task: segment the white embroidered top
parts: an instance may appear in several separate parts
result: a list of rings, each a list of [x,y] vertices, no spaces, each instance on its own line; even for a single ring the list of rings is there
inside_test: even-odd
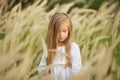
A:
[[[66,80],[72,76],[73,76],[77,73],[82,69],[82,63],[81,59],[80,50],[78,46],[75,42],[72,42],[71,44],[71,48],[70,52],[71,56],[71,60],[72,66],[70,67],[65,68],[66,61],[65,52],[65,48],[66,47],[62,46],[57,47],[57,52],[54,63],[55,64],[57,65],[55,66],[51,69],[51,74],[55,76],[55,80],[62,80]],[[46,64],[46,61],[45,54],[43,54],[39,65],[37,71],[38,69],[39,74],[46,66],[47,68]],[[59,76],[59,79],[58,78]]]

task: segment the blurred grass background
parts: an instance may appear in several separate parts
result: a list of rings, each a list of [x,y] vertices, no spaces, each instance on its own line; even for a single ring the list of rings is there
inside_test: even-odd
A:
[[[47,34],[47,29],[50,18],[55,12],[59,11],[67,13],[70,17],[72,21],[73,25],[74,41],[79,45],[81,52],[83,66],[83,70],[69,80],[120,80],[120,0],[17,0],[11,0],[13,1],[7,0],[0,0],[0,80],[53,80],[54,76],[46,76],[38,75],[37,71],[36,69],[39,63],[44,46],[44,40]]]

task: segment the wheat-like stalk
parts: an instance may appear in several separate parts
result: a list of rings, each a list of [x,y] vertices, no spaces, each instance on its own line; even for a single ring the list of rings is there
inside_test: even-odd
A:
[[[37,67],[40,61],[41,55],[44,49],[47,57],[47,51],[46,46],[44,42],[44,40],[47,34],[47,29],[49,20],[51,16],[52,15],[56,12],[68,12],[69,9],[75,2],[67,4],[61,5],[56,5],[51,11],[47,12],[46,13],[46,8],[47,0],[42,1],[42,3],[39,2],[42,0],[36,0],[34,4],[23,10],[21,10],[21,4],[16,5],[10,12],[3,14],[2,13],[2,7],[0,7],[0,80],[29,80],[27,79],[34,80],[53,80],[54,76],[49,75],[45,76],[42,76],[42,74],[38,74],[37,69]],[[118,63],[115,61],[119,60],[118,58],[113,56],[115,55],[114,50],[118,48],[120,44],[120,38],[119,34],[120,28],[120,10],[114,11],[118,5],[117,3],[111,4],[109,2],[103,4],[98,11],[90,9],[86,9],[82,8],[83,9],[76,8],[72,9],[72,11],[68,14],[72,20],[73,26],[74,39],[77,44],[79,45],[82,57],[83,68],[79,73],[74,76],[69,79],[71,80],[119,80],[120,78],[120,67]],[[50,65],[45,69],[50,69],[54,65]],[[110,5],[112,6],[108,7],[106,7]]]

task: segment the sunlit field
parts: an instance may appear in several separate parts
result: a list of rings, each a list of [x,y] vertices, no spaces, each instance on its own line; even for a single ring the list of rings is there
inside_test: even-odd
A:
[[[37,69],[39,63],[41,58],[42,51],[45,50],[45,40],[47,33],[48,23],[50,19],[51,16],[56,12],[63,12],[67,13],[69,9],[74,3],[70,3],[62,5],[57,5],[52,9],[50,11],[46,12],[46,6],[47,0],[45,0],[41,2],[43,3],[38,3],[41,1],[36,1],[36,2],[25,9],[23,11],[21,8],[21,4],[16,5],[12,10],[4,14],[2,14],[2,7],[0,7],[0,80],[53,80],[55,76],[46,75],[48,76],[43,76],[42,74],[38,74]],[[105,2],[107,3],[102,4],[100,8],[97,10],[82,8],[73,8],[68,14],[72,21],[73,25],[73,29],[74,39],[73,39],[79,46],[81,52],[83,68],[78,74],[73,77],[72,77],[68,80],[120,80],[120,8],[118,7],[118,3],[110,4],[109,2]],[[53,66],[49,66],[47,69],[52,67]]]

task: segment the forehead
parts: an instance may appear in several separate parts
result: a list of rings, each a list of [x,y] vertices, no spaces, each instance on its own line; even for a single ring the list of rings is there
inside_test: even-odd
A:
[[[65,22],[61,23],[58,27],[58,30],[68,29],[68,26],[70,26],[66,23]]]

